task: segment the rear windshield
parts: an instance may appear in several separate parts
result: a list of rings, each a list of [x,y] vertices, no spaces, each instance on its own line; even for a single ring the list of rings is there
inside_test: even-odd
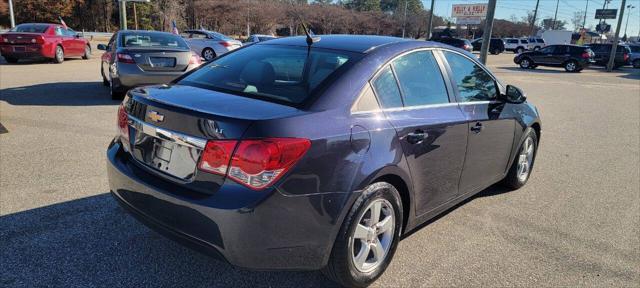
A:
[[[128,34],[130,33],[124,34],[123,33],[121,41],[123,47],[129,47],[136,48],[134,47],[147,48],[183,48],[188,49],[188,46],[184,40],[178,35],[171,34],[167,33],[143,33]]]
[[[276,37],[264,36],[258,36],[258,40],[262,42],[262,41],[266,41],[274,39],[276,39]]]
[[[232,40],[234,39],[230,37],[220,33],[216,32],[211,32],[211,33],[215,38],[223,40]]]
[[[209,63],[179,81],[178,84],[189,85],[212,90],[288,104],[301,104],[311,97],[313,93],[326,83],[332,74],[337,74],[346,69],[360,58],[359,54],[341,51],[312,48],[309,53],[306,47],[281,46],[277,45],[253,45],[228,54]]]
[[[46,24],[20,24],[11,29],[10,32],[31,33],[44,33],[47,29],[50,26]]]

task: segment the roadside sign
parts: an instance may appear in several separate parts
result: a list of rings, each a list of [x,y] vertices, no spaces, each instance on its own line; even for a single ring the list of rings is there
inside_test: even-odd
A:
[[[457,17],[456,20],[456,24],[461,25],[477,25],[481,24],[482,18],[480,17]]]
[[[460,17],[482,17],[480,18],[486,17],[487,9],[487,3],[479,3],[477,4],[460,4],[452,5],[452,13],[451,17],[457,18]]]
[[[595,19],[616,19],[617,15],[617,9],[596,9]]]

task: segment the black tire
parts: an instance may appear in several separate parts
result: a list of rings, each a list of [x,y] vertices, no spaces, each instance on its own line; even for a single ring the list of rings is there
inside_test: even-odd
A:
[[[82,59],[85,59],[86,60],[91,58],[91,49],[90,45],[86,45],[88,46],[85,46],[84,56],[83,54]]]
[[[640,59],[636,59],[632,62],[632,66],[635,68],[640,68]]]
[[[124,94],[126,94],[113,85],[113,81],[109,81],[110,91],[110,93],[112,100],[120,100],[124,99]]]
[[[514,189],[518,189],[525,185],[529,179],[534,166],[535,160],[537,154],[538,142],[538,138],[536,132],[530,127],[525,130],[524,135],[524,139],[518,148],[512,164],[506,177],[502,180],[501,184],[508,188]],[[519,164],[519,160],[523,147],[529,138],[532,138],[533,152],[532,158],[529,164],[527,174],[525,178],[519,177],[518,169]]]
[[[210,48],[206,48],[202,50],[202,57],[205,61],[209,61],[213,59],[217,56],[214,50]]]
[[[4,56],[4,58],[6,61],[7,62],[13,64],[17,63],[19,59],[14,57],[6,56]]]
[[[532,60],[531,59],[527,57],[523,57],[519,62],[519,66],[523,69],[531,69],[531,68],[534,64]]]
[[[578,72],[580,68],[580,65],[574,60],[567,60],[563,65],[565,71],[573,73],[576,72]]]
[[[499,50],[501,49],[496,48],[492,50],[491,53],[493,55],[499,55],[501,51]]]
[[[59,63],[57,64],[64,62],[64,52],[63,48],[59,45],[55,48],[54,60],[53,58],[54,63]]]
[[[345,287],[366,287],[383,274],[394,255],[402,230],[403,219],[402,202],[399,194],[396,188],[391,184],[384,182],[378,182],[368,186],[357,199],[346,217],[334,244],[328,264],[322,271],[325,276]],[[355,266],[352,259],[352,255],[354,247],[350,245],[354,232],[360,221],[367,211],[367,207],[374,201],[383,199],[389,202],[393,208],[394,212],[395,222],[392,240],[388,251],[379,265],[369,272],[361,272]]]

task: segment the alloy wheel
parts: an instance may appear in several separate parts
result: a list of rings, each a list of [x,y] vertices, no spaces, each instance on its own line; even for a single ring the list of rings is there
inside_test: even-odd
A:
[[[575,63],[574,62],[570,62],[565,65],[567,66],[565,66],[567,71],[575,71],[577,67]]]
[[[210,49],[206,49],[203,54],[205,55],[203,55],[205,59],[205,60],[209,61],[213,59],[214,57],[214,52]]]
[[[395,213],[393,207],[390,202],[385,199],[377,199],[369,204],[360,218],[351,238],[351,255],[353,264],[358,271],[366,273],[375,269],[383,263],[390,249],[393,239],[395,224]]]
[[[530,63],[528,59],[527,60],[526,58],[521,60],[520,65],[523,68],[528,68],[530,67]]]
[[[524,182],[528,177],[531,170],[531,166],[533,161],[534,151],[534,142],[531,137],[527,137],[523,144],[520,152],[518,157],[518,161],[517,176],[520,181]]]

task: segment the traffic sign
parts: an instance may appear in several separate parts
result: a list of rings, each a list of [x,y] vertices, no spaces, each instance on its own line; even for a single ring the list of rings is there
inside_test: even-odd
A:
[[[596,9],[595,19],[616,19],[617,15],[617,9]]]

